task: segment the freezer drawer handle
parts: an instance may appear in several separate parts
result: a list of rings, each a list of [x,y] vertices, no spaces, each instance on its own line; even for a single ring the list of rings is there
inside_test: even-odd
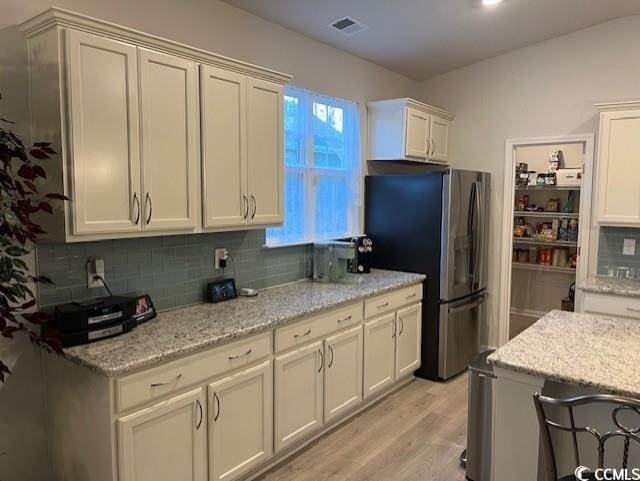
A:
[[[485,301],[486,297],[487,296],[482,296],[474,302],[457,307],[451,307],[447,310],[450,314],[454,314],[470,310],[480,305]]]

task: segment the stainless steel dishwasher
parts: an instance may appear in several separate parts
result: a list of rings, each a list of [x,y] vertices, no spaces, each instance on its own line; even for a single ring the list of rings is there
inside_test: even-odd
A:
[[[490,481],[491,476],[492,414],[493,382],[495,378],[492,365],[487,363],[487,357],[495,351],[491,350],[482,353],[473,360],[468,369],[468,416],[466,457],[464,452],[463,454],[466,459],[466,478],[471,481]]]

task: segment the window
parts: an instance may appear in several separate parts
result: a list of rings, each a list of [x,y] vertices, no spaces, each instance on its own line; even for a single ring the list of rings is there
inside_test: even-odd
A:
[[[300,88],[288,86],[285,90],[284,105],[285,133],[285,179],[284,224],[280,227],[267,229],[267,245],[272,246],[283,245],[349,236],[358,233],[361,176],[359,112],[357,104],[339,99],[320,95]]]

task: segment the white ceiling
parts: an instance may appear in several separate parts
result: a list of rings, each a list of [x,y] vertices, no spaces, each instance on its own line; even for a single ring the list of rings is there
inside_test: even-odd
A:
[[[223,0],[287,28],[349,52],[417,80],[423,80],[487,58],[616,18],[640,14],[640,0],[505,0],[497,6],[482,7],[479,0]],[[347,14],[368,25],[369,29],[350,37],[327,26]]]

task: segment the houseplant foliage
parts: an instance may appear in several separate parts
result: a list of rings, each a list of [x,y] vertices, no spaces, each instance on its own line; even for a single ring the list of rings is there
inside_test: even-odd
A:
[[[50,284],[51,280],[44,276],[32,275],[23,257],[30,253],[39,237],[45,231],[32,219],[36,213],[43,212],[49,215],[53,213],[52,202],[67,199],[63,195],[52,193],[41,194],[37,186],[38,182],[46,178],[45,169],[38,163],[48,159],[56,153],[48,142],[37,142],[27,148],[22,141],[10,128],[12,122],[0,117],[0,335],[9,340],[13,340],[16,334],[28,335],[31,341],[40,345],[49,351],[61,352],[61,344],[55,332],[43,326],[48,317],[46,313],[35,311],[36,301],[31,286],[38,283]],[[6,376],[10,371],[7,365],[0,358],[0,383],[4,383]]]

